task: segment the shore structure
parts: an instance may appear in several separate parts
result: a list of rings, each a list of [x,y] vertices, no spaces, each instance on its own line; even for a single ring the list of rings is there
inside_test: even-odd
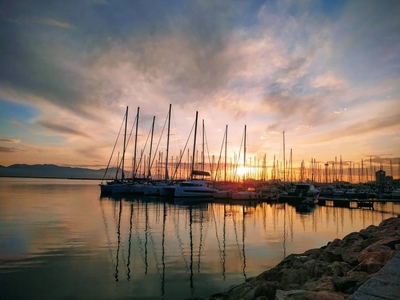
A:
[[[219,293],[203,298],[188,298],[199,300],[298,300],[340,300],[344,299],[357,300],[399,299],[400,291],[400,216],[383,220],[378,226],[372,225],[357,232],[350,233],[342,239],[335,239],[323,247],[309,250],[301,254],[292,254],[287,257],[275,267],[262,273],[255,277],[247,279],[244,283],[230,287]]]

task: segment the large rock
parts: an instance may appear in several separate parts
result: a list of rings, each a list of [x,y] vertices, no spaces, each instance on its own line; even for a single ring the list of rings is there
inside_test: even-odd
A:
[[[249,279],[245,283],[229,288],[222,292],[203,299],[212,300],[276,300],[291,299],[335,300],[344,299],[354,292],[377,272],[400,251],[400,217],[383,220],[379,226],[372,225],[362,230],[348,234],[342,239],[336,239],[321,248],[308,250],[301,254],[292,254],[287,257],[275,267],[262,273],[256,277]]]
[[[318,292],[314,292],[302,290],[298,290],[286,291],[278,290],[276,294],[275,300],[344,300],[345,298],[344,296],[339,294],[327,292],[325,291]]]
[[[335,287],[335,291],[340,292],[346,294],[351,294],[355,292],[358,288],[368,280],[370,275],[369,274],[365,272],[355,271],[349,271],[345,276],[341,277],[336,277],[332,278],[332,281]]]

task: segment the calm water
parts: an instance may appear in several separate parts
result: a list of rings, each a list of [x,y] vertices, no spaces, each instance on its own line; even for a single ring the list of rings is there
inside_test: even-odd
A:
[[[101,198],[97,181],[41,179],[0,178],[0,292],[2,299],[184,299],[188,297],[211,295],[233,284],[237,284],[274,266],[290,253],[300,253],[311,248],[321,247],[335,238],[342,238],[350,232],[357,231],[372,224],[377,225],[384,219],[400,214],[400,204],[393,203],[375,204],[374,209],[354,209],[318,206],[312,212],[298,212],[295,207],[285,204],[250,203],[246,204],[206,203],[191,206],[161,201],[156,198],[133,197],[117,199]]]

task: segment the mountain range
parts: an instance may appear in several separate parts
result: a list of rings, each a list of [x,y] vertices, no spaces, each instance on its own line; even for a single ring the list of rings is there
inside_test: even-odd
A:
[[[88,179],[103,179],[106,169],[99,169],[97,170],[84,168],[66,167],[59,166],[51,164],[37,164],[33,165],[21,164],[14,164],[7,167],[0,165],[0,177],[24,177],[47,178],[65,178]],[[107,174],[115,174],[117,170],[113,169],[108,169]]]

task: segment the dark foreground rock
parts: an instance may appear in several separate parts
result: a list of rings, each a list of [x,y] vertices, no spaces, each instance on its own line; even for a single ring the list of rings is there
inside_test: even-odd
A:
[[[383,220],[379,226],[372,225],[357,232],[350,233],[342,239],[336,239],[321,248],[309,250],[301,254],[291,254],[275,267],[262,273],[256,277],[251,278],[242,284],[231,287],[219,293],[206,298],[195,298],[191,300],[281,300],[285,299],[298,300],[336,300],[345,299],[354,292],[392,259],[400,250],[400,217]]]

